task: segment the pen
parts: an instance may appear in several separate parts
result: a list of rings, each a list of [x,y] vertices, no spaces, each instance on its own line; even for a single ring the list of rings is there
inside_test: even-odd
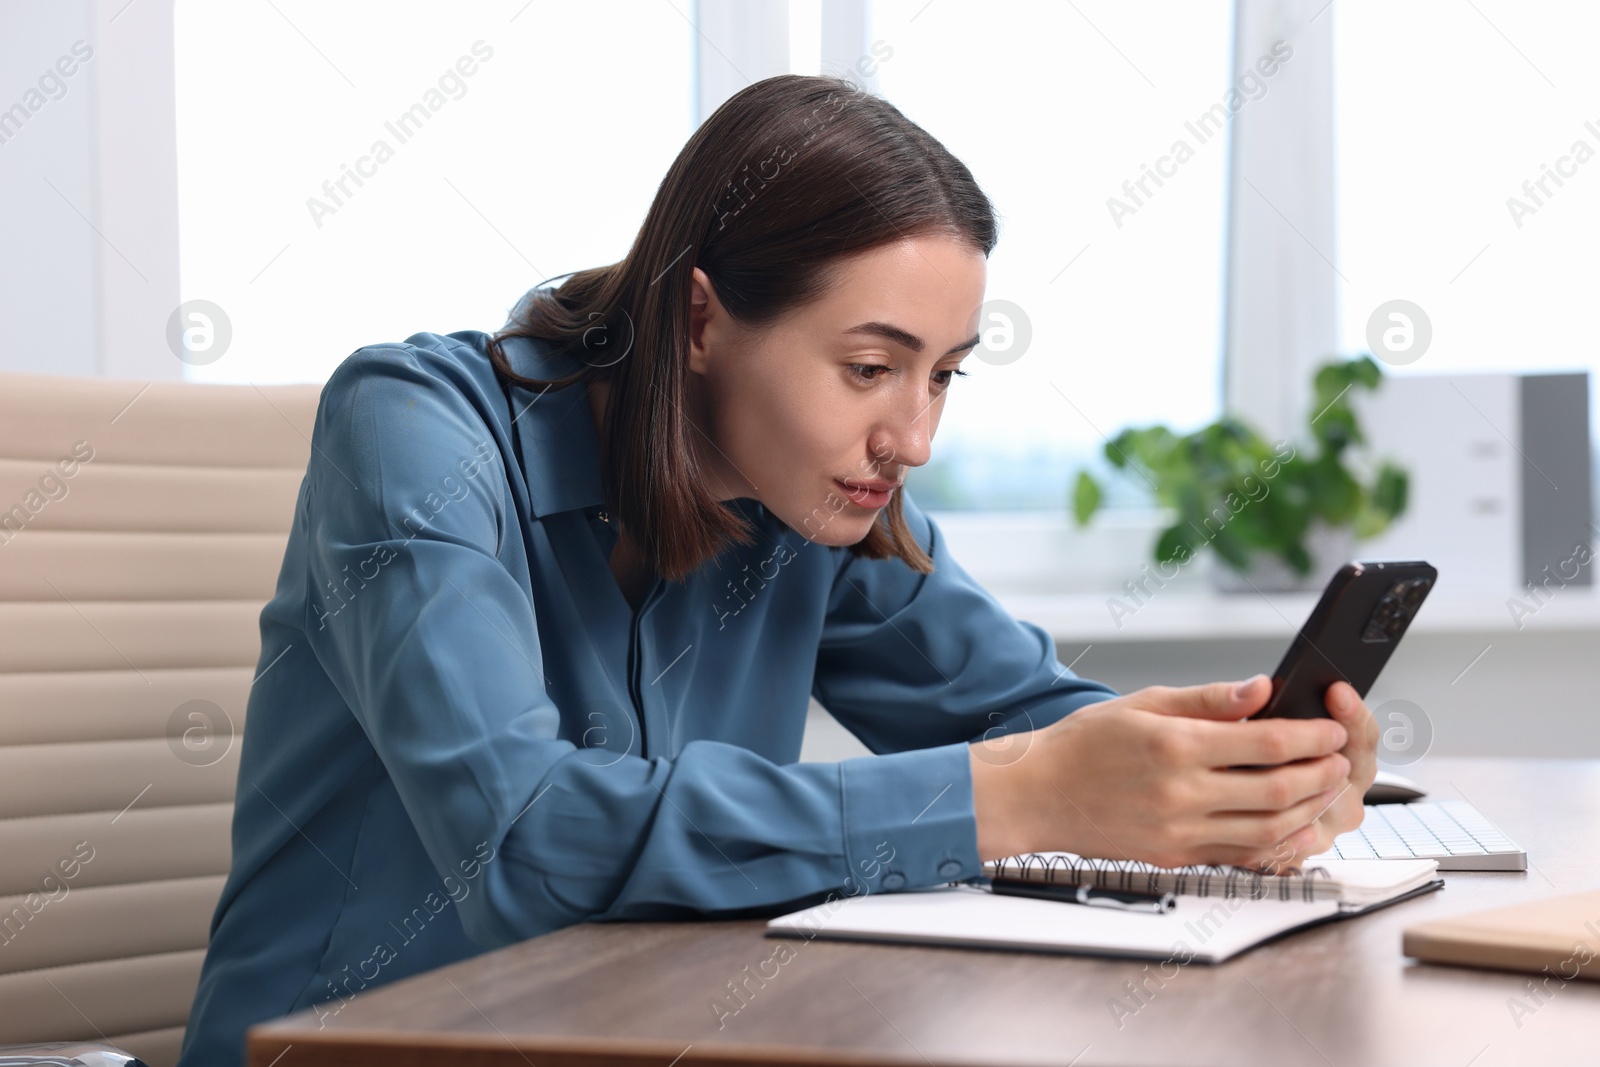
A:
[[[1164,914],[1176,908],[1176,896],[1171,892],[1151,894],[1106,889],[1085,885],[1071,885],[992,879],[990,885],[992,891],[999,894],[1024,896],[1063,902],[1115,908],[1130,911]]]

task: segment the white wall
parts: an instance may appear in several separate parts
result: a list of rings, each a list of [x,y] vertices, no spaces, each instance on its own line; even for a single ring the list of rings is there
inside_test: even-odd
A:
[[[0,130],[0,319],[0,371],[180,379],[182,364],[165,345],[166,322],[178,303],[177,193],[171,0],[8,0],[0,9],[0,114],[8,115]]]

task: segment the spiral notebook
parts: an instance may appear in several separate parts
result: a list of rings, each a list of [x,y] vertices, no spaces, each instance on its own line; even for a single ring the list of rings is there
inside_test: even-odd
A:
[[[1333,900],[1354,908],[1384,901],[1430,880],[1438,866],[1435,860],[1392,861],[1320,860],[1296,872],[1272,877],[1241,867],[1216,866],[1158,867],[1137,861],[1086,858],[1069,852],[1044,852],[1004,858],[984,864],[984,874],[993,881],[1034,882],[1071,886],[1085,885],[1145,893],[1171,892],[1180,895],[1242,897],[1253,900],[1267,899],[1316,901]]]
[[[768,921],[767,936],[912,943],[1216,963],[1293,930],[1363,914],[1443,887],[1435,861],[1328,860],[1284,876],[1263,876],[1242,868],[1212,867],[1157,868],[1133,861],[1088,860],[1069,853],[1035,853],[986,863],[984,880],[904,891],[838,898]],[[1137,891],[1177,893],[1177,908],[1164,914],[1143,913],[993,893],[988,885],[995,879],[1017,879]]]

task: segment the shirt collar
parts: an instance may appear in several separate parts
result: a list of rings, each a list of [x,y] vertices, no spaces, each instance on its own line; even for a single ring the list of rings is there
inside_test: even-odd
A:
[[[541,517],[569,510],[604,505],[605,497],[599,458],[598,434],[584,385],[580,382],[558,389],[510,385],[512,429],[519,446],[533,516]],[[501,347],[511,368],[520,375],[547,380],[564,377],[583,367],[577,357],[559,352],[554,343],[539,339],[512,336],[501,340]]]

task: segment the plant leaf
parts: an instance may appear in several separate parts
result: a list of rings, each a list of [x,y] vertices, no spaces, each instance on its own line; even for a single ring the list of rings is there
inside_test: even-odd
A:
[[[1351,380],[1363,386],[1369,390],[1379,389],[1382,378],[1381,368],[1375,360],[1368,354],[1362,354],[1348,363]]]
[[[1077,524],[1081,527],[1086,525],[1101,503],[1102,492],[1097,482],[1087,471],[1080,471],[1073,492],[1073,511]]]
[[[1306,576],[1311,571],[1312,562],[1309,554],[1303,544],[1297,541],[1287,546],[1282,555],[1285,562],[1301,577]]]
[[[1183,563],[1188,561],[1195,551],[1191,528],[1185,523],[1180,521],[1164,530],[1158,538],[1155,548],[1156,562],[1161,563],[1176,562]]]
[[[1363,491],[1359,484],[1333,454],[1319,460],[1311,469],[1311,495],[1314,512],[1333,525],[1346,525],[1363,503]]]
[[[1209,543],[1218,556],[1238,571],[1244,572],[1249,567],[1249,553],[1234,534],[1231,527],[1223,527],[1214,535]]]
[[[1245,495],[1245,506],[1234,516],[1231,527],[1241,543],[1259,549],[1275,549],[1279,543],[1274,525],[1274,513],[1266,504],[1272,498],[1270,493],[1256,500]]]
[[[1405,511],[1408,500],[1409,478],[1407,472],[1390,462],[1385,461],[1379,471],[1372,494],[1373,506],[1391,519],[1399,517]]]

